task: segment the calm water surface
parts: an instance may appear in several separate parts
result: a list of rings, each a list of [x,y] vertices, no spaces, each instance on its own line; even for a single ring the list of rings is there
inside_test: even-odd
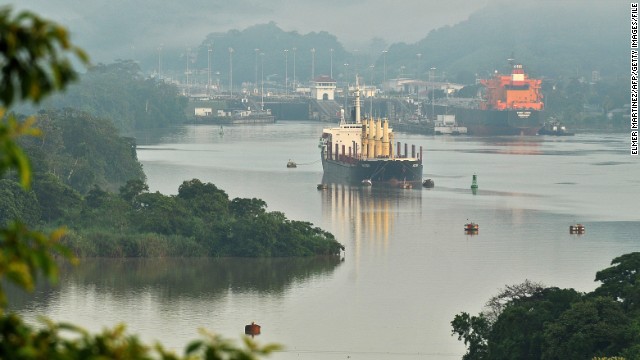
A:
[[[434,179],[436,188],[411,190],[363,188],[334,185],[324,191],[315,190],[323,175],[316,142],[325,123],[283,122],[269,125],[225,127],[223,135],[217,126],[187,126],[176,129],[171,135],[140,134],[138,154],[148,178],[150,190],[174,195],[182,181],[195,178],[214,183],[233,197],[257,197],[266,201],[271,211],[283,211],[289,219],[309,221],[333,233],[347,247],[343,261],[320,259],[236,259],[86,260],[80,267],[65,273],[59,287],[40,290],[33,298],[18,300],[17,309],[31,320],[40,313],[57,320],[69,320],[94,331],[123,322],[146,341],[158,340],[179,351],[204,328],[238,340],[245,324],[255,321],[263,326],[259,341],[284,343],[286,350],[272,355],[273,359],[460,359],[465,347],[451,335],[450,322],[459,311],[478,313],[487,300],[505,286],[529,279],[549,286],[572,287],[583,292],[595,289],[595,272],[606,267],[614,257],[639,249],[640,158],[628,156],[627,134],[580,134],[573,137],[511,137],[499,138],[443,137],[397,134],[397,140],[424,147],[424,177]],[[464,235],[463,224],[469,219],[481,224],[478,236]],[[568,226],[578,221],[586,225],[585,235],[569,235]],[[472,174],[478,174],[479,191],[474,196],[470,189]],[[286,169],[288,159],[298,162],[298,168]]]

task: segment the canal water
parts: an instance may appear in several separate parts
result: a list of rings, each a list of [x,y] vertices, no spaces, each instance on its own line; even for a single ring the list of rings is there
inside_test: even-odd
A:
[[[479,313],[487,300],[505,286],[531,280],[548,286],[569,287],[585,292],[596,288],[595,272],[608,266],[614,257],[639,249],[640,158],[628,155],[628,134],[578,134],[572,137],[443,137],[397,134],[395,140],[424,147],[424,177],[435,180],[433,189],[367,188],[332,185],[324,191],[315,188],[323,180],[317,139],[326,123],[280,122],[275,124],[232,126],[183,126],[165,134],[140,133],[138,137],[138,156],[143,164],[150,190],[174,195],[182,182],[196,177],[224,189],[230,197],[261,198],[267,202],[269,211],[281,211],[290,219],[308,221],[333,233],[347,249],[341,259],[162,259],[131,260],[85,259],[79,267],[65,272],[58,288],[41,288],[34,296],[20,300],[13,306],[29,320],[43,314],[55,320],[71,321],[93,331],[123,322],[146,342],[159,341],[178,352],[204,328],[239,342],[245,325],[254,321],[263,327],[258,342],[283,344],[286,348],[270,357],[274,359],[459,359],[466,349],[451,333],[450,322],[458,312]],[[463,225],[470,220],[479,223],[480,229],[477,235],[464,234]],[[569,234],[570,224],[583,223],[587,231],[581,235]],[[469,187],[474,173],[480,187],[474,195]],[[298,168],[286,168],[289,159],[298,163]]]

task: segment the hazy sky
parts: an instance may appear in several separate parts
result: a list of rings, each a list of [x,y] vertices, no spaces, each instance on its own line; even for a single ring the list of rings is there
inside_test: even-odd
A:
[[[127,58],[131,51],[157,48],[161,43],[165,46],[194,46],[200,44],[208,33],[244,28],[273,21],[285,31],[297,31],[302,34],[314,31],[326,31],[337,36],[347,49],[354,48],[377,36],[390,43],[402,41],[412,43],[422,39],[433,29],[463,21],[473,12],[485,6],[489,0],[398,0],[325,0],[321,1],[301,0],[88,0],[0,0],[1,5],[11,5],[16,9],[28,9],[65,25],[71,30],[74,42],[89,51],[94,61],[110,62],[117,58]]]

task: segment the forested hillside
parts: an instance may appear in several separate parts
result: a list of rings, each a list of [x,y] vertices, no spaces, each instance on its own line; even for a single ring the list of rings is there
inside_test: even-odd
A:
[[[0,191],[3,195],[0,199],[0,224],[15,218],[23,218],[27,223],[36,224],[42,221],[46,223],[62,219],[80,205],[83,196],[96,187],[112,191],[116,191],[130,180],[135,179],[144,182],[145,176],[136,155],[135,142],[132,138],[120,137],[116,128],[107,120],[80,111],[67,108],[63,110],[40,111],[37,116],[37,126],[43,131],[40,137],[22,137],[20,143],[31,162],[33,174],[32,187],[30,191],[25,191],[11,178],[0,179]]]
[[[578,7],[576,2],[505,2],[492,5],[471,15],[468,20],[455,25],[434,30],[422,40],[414,44],[395,44],[390,47],[387,57],[387,66],[394,71],[402,65],[409,69],[416,69],[419,60],[423,62],[422,75],[431,67],[436,67],[439,74],[447,77],[451,80],[468,81],[476,74],[485,76],[494,70],[505,70],[508,65],[507,58],[513,58],[526,65],[532,75],[539,77],[556,77],[584,76],[590,78],[592,70],[599,71],[602,76],[622,75],[628,71],[627,49],[628,45],[628,3],[612,2],[589,2]],[[378,59],[376,66],[382,66],[382,59]],[[415,55],[419,53],[423,54],[420,60]]]
[[[293,82],[295,56],[296,81],[305,82],[311,80],[312,66],[316,76],[330,73],[331,55],[337,68],[338,61],[347,57],[347,52],[335,36],[327,32],[300,34],[294,31],[286,32],[279,28],[275,23],[259,24],[242,30],[231,30],[225,33],[212,33],[207,35],[198,48],[192,53],[194,67],[207,70],[208,62],[208,50],[212,48],[211,59],[214,71],[219,71],[224,85],[228,84],[229,63],[233,61],[233,72],[234,83],[256,82],[256,66],[259,62],[258,77],[262,74],[262,63],[264,63],[264,73],[265,81],[275,80],[284,83],[285,73],[288,69],[289,82]],[[234,49],[231,57],[229,49]]]
[[[137,129],[163,128],[181,124],[185,119],[184,110],[187,104],[187,98],[180,96],[178,89],[175,85],[153,78],[146,77],[142,72],[138,64],[132,61],[118,61],[111,64],[100,64],[90,67],[86,73],[82,75],[79,82],[69,87],[66,92],[55,95],[42,104],[43,109],[53,109],[72,108],[83,111],[111,122],[123,134],[130,134]]]
[[[22,139],[23,146],[32,161],[37,187],[38,178],[47,174],[54,175],[60,182],[85,195],[90,189],[96,186],[115,192],[129,180],[134,179],[144,180],[145,176],[137,159],[135,139],[120,136],[117,129],[107,120],[83,111],[66,108],[61,110],[40,111],[37,115],[37,125],[42,131],[42,136]]]
[[[463,83],[473,83],[476,75],[485,77],[495,70],[505,70],[508,66],[508,58],[514,58],[525,65],[533,76],[549,78],[582,77],[590,78],[592,71],[598,71],[602,77],[620,76],[627,72],[628,4],[619,1],[601,2],[516,2],[494,2],[473,14],[465,21],[428,32],[423,24],[416,24],[415,32],[424,32],[424,38],[416,43],[396,43],[389,46],[381,39],[372,39],[370,43],[356,49],[346,49],[328,28],[326,32],[303,34],[283,31],[274,23],[256,25],[245,29],[205,35],[199,46],[167,63],[165,71],[183,75],[187,62],[191,68],[206,71],[210,59],[214,80],[226,86],[229,82],[229,68],[233,62],[233,83],[255,82],[257,65],[264,61],[265,80],[284,81],[285,55],[288,59],[289,78],[293,81],[294,53],[296,57],[296,77],[298,81],[308,81],[313,70],[316,75],[333,73],[335,79],[354,78],[356,71],[367,79],[373,76],[374,81],[381,82],[385,78],[405,76],[427,79],[430,68],[435,67],[435,77]],[[364,20],[354,31],[366,31],[367,24]]]

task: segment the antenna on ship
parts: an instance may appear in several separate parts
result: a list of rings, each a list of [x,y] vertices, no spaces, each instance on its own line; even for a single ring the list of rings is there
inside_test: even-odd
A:
[[[510,70],[513,69],[515,61],[515,57],[513,51],[511,54],[511,57],[507,59],[508,62],[510,66]]]
[[[361,123],[360,106],[360,92],[358,79],[358,75],[356,73],[356,78],[355,99],[355,119],[356,123]]]

